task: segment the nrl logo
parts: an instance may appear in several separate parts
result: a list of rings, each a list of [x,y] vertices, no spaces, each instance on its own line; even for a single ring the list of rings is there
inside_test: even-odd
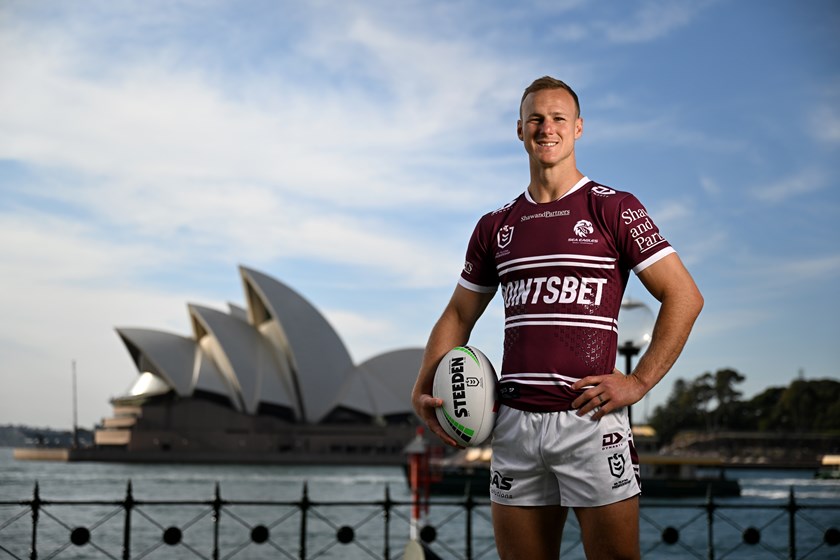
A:
[[[591,222],[585,220],[581,220],[576,223],[574,227],[574,231],[577,236],[582,238],[586,237],[594,232],[594,228]]]
[[[625,468],[625,464],[626,458],[622,455],[617,453],[613,455],[608,457],[608,461],[610,472],[614,477],[618,478],[622,476],[624,472]]]
[[[497,235],[497,244],[498,248],[505,248],[511,243],[513,234],[514,227],[512,226],[504,225],[499,231]]]

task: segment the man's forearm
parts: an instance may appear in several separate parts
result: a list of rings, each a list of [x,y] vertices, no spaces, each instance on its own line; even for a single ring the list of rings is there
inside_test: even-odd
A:
[[[702,296],[695,290],[686,290],[675,295],[671,295],[663,299],[654,328],[650,345],[647,350],[642,356],[632,372],[624,372],[632,375],[638,379],[647,394],[666,374],[673,366],[683,349],[693,326],[703,306]]]

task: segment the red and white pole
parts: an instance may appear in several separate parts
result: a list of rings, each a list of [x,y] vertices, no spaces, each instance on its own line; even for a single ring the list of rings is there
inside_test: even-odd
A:
[[[430,494],[429,459],[427,445],[423,437],[423,428],[419,427],[413,441],[407,446],[406,451],[409,457],[409,481],[412,499],[412,507],[410,525],[410,539],[415,541],[419,540],[420,521],[424,511],[428,511],[427,505],[424,509],[424,502],[427,502]]]

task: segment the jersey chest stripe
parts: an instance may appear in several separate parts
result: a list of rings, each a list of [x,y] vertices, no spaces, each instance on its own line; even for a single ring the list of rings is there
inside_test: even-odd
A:
[[[504,329],[526,326],[562,326],[581,327],[612,331],[617,332],[617,328],[607,325],[603,325],[592,323],[586,323],[570,321],[540,321],[530,320],[506,324]]]
[[[515,271],[519,270],[550,267],[557,266],[572,266],[580,268],[586,268],[605,269],[610,270],[615,269],[615,264],[601,264],[570,261],[549,261],[538,263],[521,265],[512,267],[502,266],[497,267],[499,276]]]
[[[560,380],[548,381],[526,380],[516,380],[515,383],[521,385],[546,386],[563,386],[570,387],[572,384],[568,382]],[[501,380],[504,381],[504,378]]]
[[[539,314],[528,314],[516,315],[506,318],[506,322],[512,322],[529,319],[568,319],[589,320],[607,323],[613,325],[617,325],[617,320],[611,317],[605,316],[597,316],[577,314],[547,313],[543,313]]]
[[[515,380],[526,379],[541,379],[548,378],[573,383],[577,381],[577,378],[570,377],[555,373],[511,373],[511,374],[502,374],[502,380],[515,379]]]
[[[522,262],[531,262],[540,260],[555,259],[576,259],[586,261],[593,261],[612,262],[616,261],[616,257],[610,257],[596,256],[581,254],[550,254],[546,255],[540,255],[527,257],[523,257],[506,261],[502,261],[499,265],[504,266],[521,263]]]
[[[531,256],[499,261],[498,267],[517,265],[524,263],[532,263],[541,261],[562,260],[567,260],[585,262],[616,263],[617,258],[609,256],[597,256],[582,254],[548,254],[546,255],[535,255]]]

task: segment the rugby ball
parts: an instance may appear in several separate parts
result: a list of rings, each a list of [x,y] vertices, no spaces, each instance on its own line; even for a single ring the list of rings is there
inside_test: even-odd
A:
[[[495,424],[497,405],[497,375],[491,363],[482,352],[470,346],[452,348],[442,359],[436,370],[433,385],[433,396],[443,400],[443,405],[435,409],[438,421],[446,432],[461,445],[468,447],[480,445],[490,436]]]

